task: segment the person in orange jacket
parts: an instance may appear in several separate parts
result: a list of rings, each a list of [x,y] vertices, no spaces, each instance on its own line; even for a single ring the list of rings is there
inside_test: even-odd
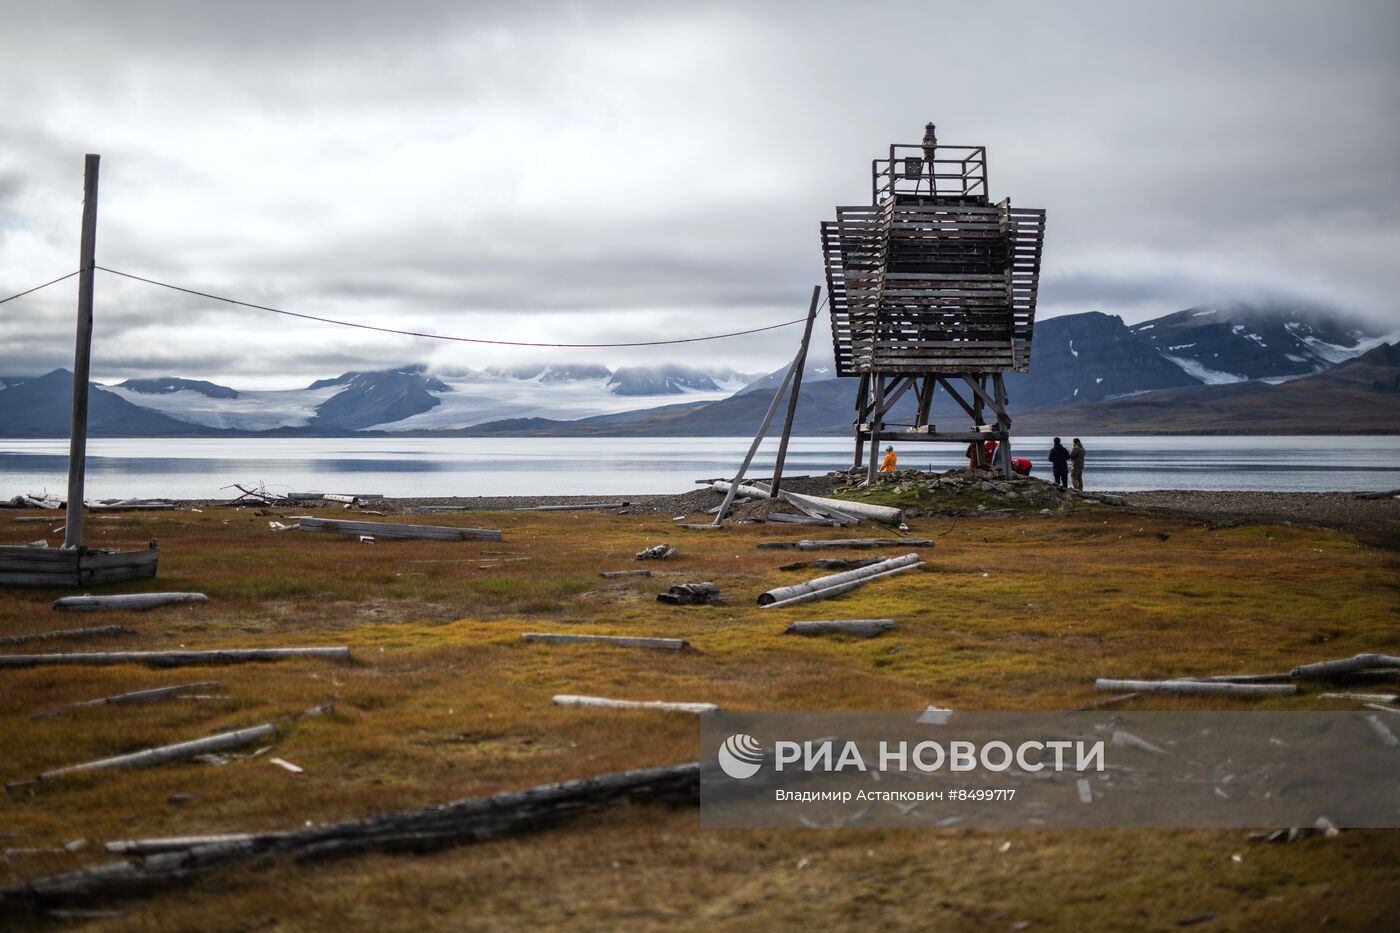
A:
[[[893,446],[887,446],[885,455],[880,468],[880,473],[893,473],[897,471],[897,459]]]

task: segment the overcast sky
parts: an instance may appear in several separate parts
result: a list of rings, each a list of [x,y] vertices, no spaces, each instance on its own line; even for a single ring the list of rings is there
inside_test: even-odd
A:
[[[868,202],[869,162],[892,142],[916,142],[930,119],[944,143],[988,145],[992,196],[1049,211],[1040,314],[1101,310],[1136,321],[1193,305],[1264,298],[1328,304],[1400,326],[1400,4],[1393,2],[618,3],[64,2],[0,1],[0,297],[76,269],[84,152],[102,154],[98,260],[102,265],[292,310],[443,334],[557,342],[656,339],[726,331],[799,317],[822,274],[817,225],[839,204]],[[551,360],[621,365],[670,361],[770,370],[795,350],[796,328],[745,339],[647,351],[503,350],[358,332],[227,307],[98,273],[94,378],[181,374],[249,388],[295,386],[335,372],[421,361],[448,369]],[[32,374],[71,364],[75,279],[0,307],[0,374]]]

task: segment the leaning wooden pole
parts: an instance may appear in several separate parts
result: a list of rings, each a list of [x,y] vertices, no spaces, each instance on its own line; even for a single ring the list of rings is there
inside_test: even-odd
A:
[[[788,403],[771,485],[772,495],[775,499],[779,495],[786,456],[796,411],[811,334],[818,309],[821,286],[817,285],[813,289],[808,315],[788,397]]]
[[[85,158],[84,198],[80,244],[80,267],[70,435],[70,445],[66,524],[64,548],[75,549],[83,546],[83,511],[91,347],[93,324],[93,300],[99,167],[100,155],[87,154]]]
[[[801,355],[799,350],[799,358],[795,358],[774,395],[744,459],[716,515],[713,525],[720,526],[732,505],[736,492],[768,430],[781,398],[790,386]]]

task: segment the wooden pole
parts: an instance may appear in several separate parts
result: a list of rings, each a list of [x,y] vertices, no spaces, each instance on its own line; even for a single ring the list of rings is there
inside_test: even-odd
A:
[[[773,397],[748,451],[712,524],[716,526],[720,526],[733,502],[737,490],[764,438],[783,395],[788,389],[797,370],[806,347],[799,349],[799,354],[794,359]]]
[[[794,375],[788,398],[788,405],[776,460],[771,488],[773,497],[778,497],[788,447],[803,376],[810,338],[817,313],[821,288],[818,284],[813,289],[808,315],[798,356]]]
[[[100,155],[86,154],[85,161],[84,197],[80,244],[80,268],[71,419],[65,548],[81,548],[83,544],[83,512],[89,383],[93,321],[93,297],[99,166]]]

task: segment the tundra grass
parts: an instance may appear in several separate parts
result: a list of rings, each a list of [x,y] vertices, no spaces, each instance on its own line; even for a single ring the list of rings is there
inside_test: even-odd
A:
[[[294,828],[622,769],[694,760],[699,732],[694,717],[668,713],[554,708],[553,693],[707,702],[748,710],[1067,709],[1096,700],[1092,679],[1273,671],[1368,650],[1400,653],[1396,554],[1366,547],[1344,533],[1281,524],[1216,528],[1094,505],[1054,516],[913,520],[910,534],[936,540],[933,548],[890,543],[888,557],[917,550],[929,566],[820,604],[759,610],[756,594],[806,576],[777,570],[796,552],[754,549],[755,542],[846,533],[767,525],[688,533],[662,517],[577,513],[435,515],[432,523],[500,527],[504,542],[390,541],[271,530],[252,510],[213,509],[91,523],[96,543],[135,548],[157,535],[163,550],[158,579],[94,591],[200,590],[211,602],[100,616],[135,633],[27,651],[149,650],[349,644],[354,660],[158,670],[137,666],[0,669],[0,779],[18,781],[48,769],[261,722],[319,703],[335,703],[333,715],[284,723],[272,753],[21,786],[0,797],[0,848],[45,849],[87,838],[77,852],[19,854],[0,860],[0,884],[103,862],[101,840]],[[128,914],[93,924],[113,929],[353,929],[772,927],[1007,929],[1165,928],[1209,913],[1218,927],[1378,927],[1400,899],[1400,832],[1354,832],[1287,845],[1248,846],[1241,831],[701,831],[695,809],[632,807],[603,812],[537,834],[424,856],[387,856],[219,873],[188,889],[115,905]],[[11,590],[0,595],[0,636],[94,624],[94,616],[51,612],[57,591]],[[205,679],[222,683],[211,698],[70,711],[36,721],[30,715],[68,702]],[[793,619],[895,617],[899,630],[872,640],[792,638],[781,633]],[[527,630],[687,638],[690,652],[520,642]],[[1329,706],[1312,693],[1298,698],[1145,698],[1135,708],[1305,709]],[[654,600],[670,584],[702,581],[722,587],[720,605],[672,608]],[[633,563],[634,552],[666,540],[679,550],[669,562]],[[32,540],[40,531],[0,516],[0,540]],[[655,575],[603,580],[598,571],[643,566]],[[305,769],[295,775],[268,762],[276,755]]]

